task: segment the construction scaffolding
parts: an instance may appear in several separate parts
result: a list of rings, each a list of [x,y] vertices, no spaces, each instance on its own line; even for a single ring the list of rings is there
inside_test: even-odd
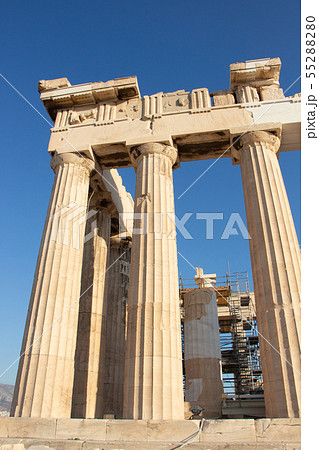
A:
[[[217,296],[218,314],[219,318],[224,390],[226,394],[247,395],[255,395],[263,393],[262,384],[262,375],[260,362],[259,343],[256,318],[254,295],[249,289],[248,276],[247,272],[238,272],[234,273],[227,273],[225,277],[218,277],[216,287],[218,290],[218,283],[222,285],[226,282],[227,292],[218,292]]]
[[[224,391],[224,404],[225,408],[236,405],[236,411],[240,415],[249,403],[254,403],[253,411],[258,404],[256,416],[263,415],[264,402],[263,391],[263,383],[260,359],[259,343],[257,327],[254,293],[250,292],[247,272],[230,272],[223,276],[216,276],[214,286],[207,288],[216,291],[219,325],[223,383]],[[183,294],[189,290],[199,288],[193,279],[184,279],[180,278],[180,294],[182,323],[183,321]],[[255,417],[255,412],[250,414]],[[244,416],[249,416],[249,413]]]

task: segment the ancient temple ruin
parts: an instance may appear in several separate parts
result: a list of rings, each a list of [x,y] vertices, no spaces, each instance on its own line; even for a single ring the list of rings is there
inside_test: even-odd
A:
[[[159,93],[141,98],[136,76],[72,86],[66,78],[38,82],[41,99],[54,124],[48,148],[55,177],[38,259],[24,337],[11,414],[16,417],[45,418],[105,418],[152,420],[185,420],[185,404],[196,406],[200,398],[205,405],[202,417],[215,418],[222,416],[223,387],[220,372],[220,352],[217,302],[226,294],[214,287],[214,280],[198,275],[199,285],[183,293],[183,318],[181,312],[178,275],[172,170],[179,170],[180,162],[226,157],[241,169],[248,228],[258,329],[266,412],[268,418],[296,418],[300,415],[300,249],[278,160],[281,152],[300,150],[300,95],[285,97],[279,84],[281,61],[277,58],[230,64],[230,89],[211,93],[205,88],[169,93]],[[115,169],[134,166],[136,174],[136,187],[134,204]],[[184,327],[186,378],[194,384],[183,386],[181,319]],[[146,232],[133,232],[137,228]]]

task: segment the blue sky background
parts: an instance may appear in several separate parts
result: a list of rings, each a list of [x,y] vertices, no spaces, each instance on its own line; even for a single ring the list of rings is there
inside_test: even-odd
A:
[[[14,1],[0,1],[1,73],[49,120],[37,91],[38,80],[67,77],[72,84],[107,80],[137,74],[141,95],[148,95],[161,91],[168,92],[206,87],[211,91],[229,88],[229,67],[231,63],[267,57],[280,57],[282,62],[281,87],[286,90],[300,75],[300,5],[298,1],[282,2],[270,0],[265,3],[253,1],[215,1],[211,0],[111,1],[26,2]],[[51,127],[0,77],[0,97],[2,101],[0,128],[1,138],[1,249],[0,266],[1,288],[0,315],[0,375],[19,355],[39,245],[54,175],[50,168],[47,150]],[[176,213],[180,219],[186,211],[194,213],[186,226],[195,239],[185,240],[178,236],[178,250],[195,266],[203,267],[203,271],[225,275],[228,261],[231,271],[248,271],[253,289],[248,242],[240,234],[221,241],[221,235],[231,213],[238,212],[246,224],[240,167],[231,165],[230,159],[221,159],[203,176],[198,183],[178,201],[177,197],[211,164],[209,160],[183,164],[174,172]],[[279,157],[298,236],[300,242],[300,152],[288,152]],[[195,221],[195,212],[223,212],[225,220],[216,222],[214,239],[207,241],[205,237],[205,221]],[[120,173],[128,190],[134,195],[135,177],[133,169],[122,169]],[[194,270],[180,257],[179,270],[185,278],[194,277]],[[14,384],[17,364],[0,379],[0,383]],[[292,95],[301,91],[299,81],[285,95]]]

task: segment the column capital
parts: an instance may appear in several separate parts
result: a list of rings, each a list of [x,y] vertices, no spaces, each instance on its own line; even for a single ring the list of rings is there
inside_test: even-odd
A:
[[[249,131],[238,137],[234,139],[233,145],[231,149],[232,164],[235,165],[240,163],[240,157],[241,151],[249,147],[258,145],[259,144],[276,154],[278,153],[281,142],[280,138],[271,132],[267,131],[257,130],[259,131]]]
[[[129,153],[133,166],[136,167],[140,159],[143,155],[154,154],[160,154],[169,158],[173,166],[176,161],[178,154],[177,150],[172,146],[160,143],[146,143],[138,146],[132,147]]]
[[[60,154],[55,154],[52,158],[50,164],[51,167],[55,174],[58,167],[65,164],[76,164],[81,165],[84,169],[88,170],[87,171],[89,175],[95,168],[94,162],[82,155],[74,153],[64,153]]]

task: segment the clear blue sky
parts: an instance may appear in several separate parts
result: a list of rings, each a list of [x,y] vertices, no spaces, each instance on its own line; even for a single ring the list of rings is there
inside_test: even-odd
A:
[[[206,86],[211,91],[229,88],[229,64],[254,59],[280,56],[282,63],[280,85],[285,90],[300,76],[300,6],[298,1],[280,2],[271,0],[266,2],[246,1],[180,0],[118,1],[69,1],[41,2],[32,0],[27,2],[1,0],[0,27],[2,48],[1,72],[44,116],[48,117],[37,92],[37,82],[41,79],[52,79],[66,76],[72,84],[106,80],[137,74],[141,95],[147,95],[161,91],[170,92],[180,89],[190,90]],[[38,250],[53,180],[47,149],[51,128],[13,89],[0,78],[0,96],[2,101],[1,136],[2,167],[1,172],[1,231],[0,374],[19,355]],[[176,199],[202,171],[210,165],[211,161],[184,163],[174,174],[177,217],[181,218],[185,212],[222,212],[226,219],[216,223],[214,240],[205,241],[205,223],[191,218],[186,224],[194,239],[186,241],[178,236],[178,250],[195,266],[201,266],[208,273],[226,274],[228,260],[232,271],[248,271],[252,285],[248,242],[239,235],[226,240],[219,239],[231,213],[238,212],[246,223],[240,170],[239,166],[233,166],[228,158],[218,162],[200,181],[179,200]],[[289,152],[279,157],[297,231],[300,241],[300,152]],[[129,191],[134,195],[135,176],[132,168],[119,171]],[[14,384],[17,364],[0,379],[0,383]],[[194,271],[179,257],[179,269],[184,277],[194,277]],[[286,95],[292,95],[301,90],[298,81]]]

